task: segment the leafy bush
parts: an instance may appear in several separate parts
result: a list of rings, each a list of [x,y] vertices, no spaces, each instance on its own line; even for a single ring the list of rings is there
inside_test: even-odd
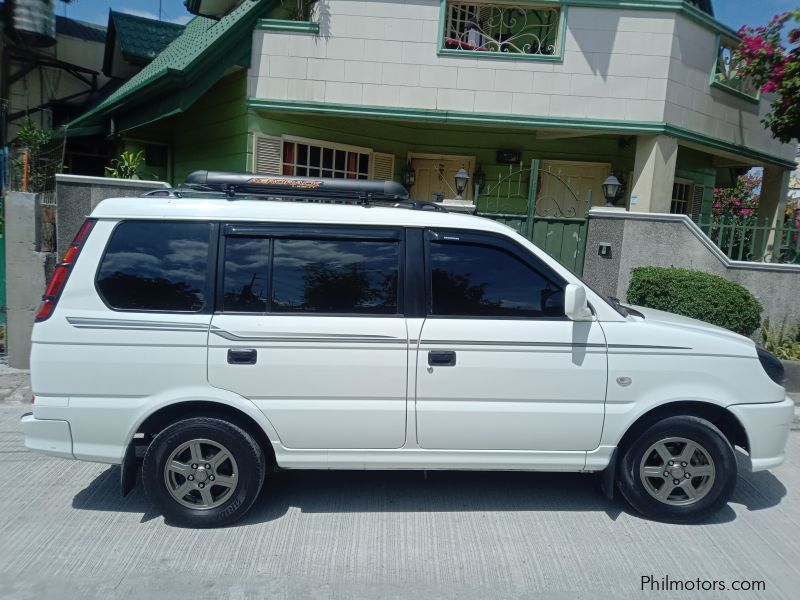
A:
[[[800,360],[800,324],[798,324],[793,327],[788,327],[785,320],[778,326],[771,326],[770,321],[766,318],[760,329],[761,339],[761,345],[766,349],[774,354],[779,358],[785,360]]]
[[[111,159],[109,166],[105,167],[105,175],[112,178],[129,179],[139,179],[138,172],[141,166],[145,161],[144,151],[141,150],[136,153],[129,151],[122,152],[119,158]]]
[[[703,272],[669,267],[642,267],[633,269],[627,299],[629,303],[666,311],[701,320],[749,336],[759,327],[762,305],[745,287],[718,276]]]

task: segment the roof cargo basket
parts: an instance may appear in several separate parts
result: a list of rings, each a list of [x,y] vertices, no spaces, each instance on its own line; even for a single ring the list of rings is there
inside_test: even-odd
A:
[[[369,204],[373,202],[382,202],[402,203],[408,200],[409,193],[401,184],[391,181],[280,176],[206,171],[194,171],[186,177],[185,185],[198,190],[224,193],[231,199],[235,199],[237,195],[254,196],[261,196],[324,202],[339,202]]]

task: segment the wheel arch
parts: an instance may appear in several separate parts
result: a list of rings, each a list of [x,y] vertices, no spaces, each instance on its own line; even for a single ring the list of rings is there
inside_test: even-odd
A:
[[[184,400],[162,406],[147,416],[136,428],[136,435],[129,441],[122,464],[121,483],[123,495],[127,495],[135,485],[136,471],[145,450],[156,435],[168,426],[183,419],[195,417],[212,417],[228,421],[241,428],[251,435],[263,450],[267,463],[267,469],[276,468],[277,464],[272,442],[263,427],[251,416],[241,409],[229,404],[207,400]]]
[[[721,406],[709,402],[695,401],[676,401],[660,405],[651,409],[640,416],[630,425],[622,436],[617,445],[620,455],[647,429],[659,421],[672,416],[693,416],[707,420],[720,429],[732,446],[738,446],[750,452],[750,444],[746,431],[737,417],[729,410]]]

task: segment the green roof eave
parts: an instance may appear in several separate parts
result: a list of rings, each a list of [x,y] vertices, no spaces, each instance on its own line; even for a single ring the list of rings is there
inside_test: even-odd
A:
[[[218,77],[231,66],[248,64],[251,44],[250,35],[258,18],[279,0],[258,0],[243,5],[219,22],[203,17],[195,17],[186,27],[183,33],[174,41],[154,60],[104,101],[68,124],[67,129],[103,124],[105,119],[133,109],[158,97],[188,88],[193,88],[196,84],[207,85],[200,94],[213,84],[208,75],[213,72]],[[171,115],[181,102],[174,102],[161,118]],[[213,32],[214,38],[208,42],[209,33],[215,26],[220,28]],[[199,97],[198,93],[193,93],[194,98]]]
[[[542,129],[575,129],[593,133],[663,134],[688,142],[743,156],[758,162],[768,163],[786,168],[795,168],[795,163],[783,157],[765,152],[737,143],[713,137],[665,122],[647,121],[592,119],[585,118],[469,112],[433,109],[423,109],[282,100],[248,97],[245,104],[250,110],[306,114],[345,116],[351,117],[452,124],[503,126]]]

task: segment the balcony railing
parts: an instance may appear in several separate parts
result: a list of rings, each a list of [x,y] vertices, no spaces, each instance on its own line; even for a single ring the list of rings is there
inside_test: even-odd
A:
[[[730,260],[758,262],[789,263],[800,264],[800,221],[794,218],[773,226],[767,218],[762,220],[752,216],[723,215],[699,217],[695,219],[697,225]]]
[[[560,52],[560,35],[562,12],[559,6],[526,3],[522,4],[448,1],[446,7],[446,16],[443,45],[444,49],[504,54],[534,57],[557,56]]]
[[[752,99],[758,99],[759,95],[758,88],[749,77],[740,77],[737,72],[737,64],[734,57],[738,42],[734,40],[724,38],[720,38],[718,49],[718,53],[712,82]]]

